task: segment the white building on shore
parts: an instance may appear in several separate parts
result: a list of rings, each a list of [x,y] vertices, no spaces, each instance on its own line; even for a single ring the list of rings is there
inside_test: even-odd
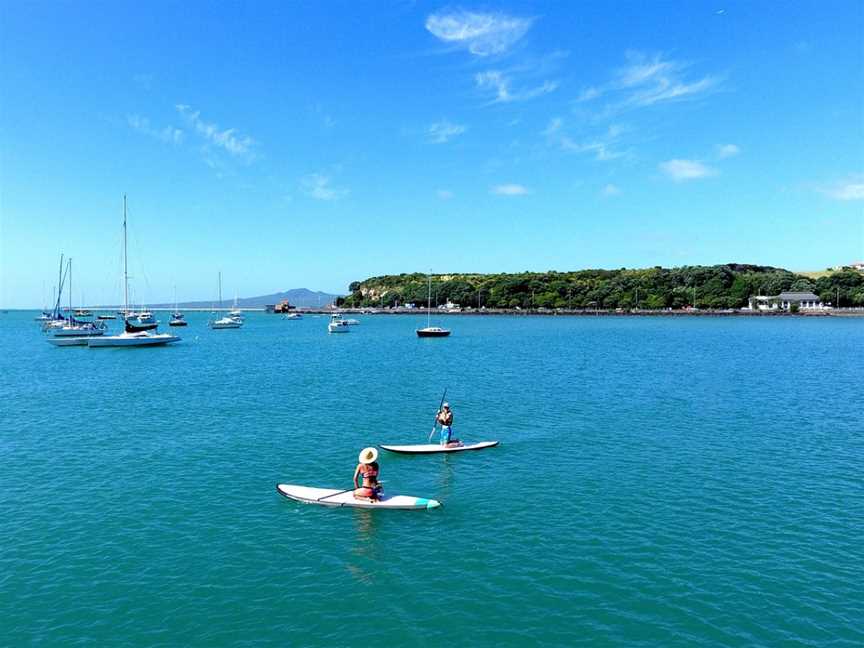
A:
[[[818,296],[811,292],[800,292],[786,291],[774,296],[766,296],[758,295],[749,297],[749,309],[765,311],[774,310],[782,310],[789,311],[794,306],[803,311],[824,310],[831,307],[823,304]]]

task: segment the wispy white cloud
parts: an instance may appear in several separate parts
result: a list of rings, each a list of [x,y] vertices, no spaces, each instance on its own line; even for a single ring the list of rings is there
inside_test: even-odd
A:
[[[610,96],[613,103],[606,109],[613,111],[697,98],[716,88],[722,80],[719,76],[708,75],[693,79],[687,75],[691,64],[666,58],[661,53],[651,56],[637,52],[627,52],[626,57],[628,62],[626,66],[617,70],[610,81],[604,85],[585,88],[577,99],[582,102],[592,101],[604,96]]]
[[[454,124],[446,120],[442,120],[433,124],[427,129],[427,133],[431,142],[438,144],[445,143],[454,137],[464,133],[467,129],[465,125]]]
[[[529,100],[555,91],[558,87],[558,81],[545,80],[542,84],[533,87],[516,90],[512,89],[513,81],[511,75],[498,70],[491,70],[475,74],[475,85],[482,90],[491,90],[494,95],[491,103],[504,103]]]
[[[561,130],[563,123],[563,119],[559,117],[555,117],[549,120],[547,127],[540,133],[545,137],[549,138],[557,134]]]
[[[505,196],[519,196],[526,195],[531,192],[524,186],[520,184],[502,184],[494,186],[489,190],[491,194]]]
[[[833,199],[843,201],[851,201],[864,200],[864,173],[860,174],[854,174],[843,180],[835,182],[820,189],[822,193]]]
[[[178,144],[182,142],[184,137],[184,132],[172,126],[168,126],[164,128],[156,128],[152,126],[148,118],[135,114],[127,115],[127,123],[130,127],[139,132],[167,143]]]
[[[183,104],[177,104],[176,108],[178,112],[194,130],[201,137],[207,142],[223,149],[233,156],[249,159],[254,158],[253,147],[255,142],[251,137],[239,134],[235,128],[221,130],[216,124],[207,122],[201,119],[199,111],[194,111],[190,106]]]
[[[452,199],[454,195],[452,191],[444,189],[438,189],[437,194],[438,198],[442,200],[448,200]]]
[[[604,186],[601,192],[603,196],[610,197],[620,195],[621,191],[617,185],[611,183]]]
[[[733,144],[725,144],[717,146],[717,158],[724,159],[736,156],[740,153],[740,149],[737,145]]]
[[[303,193],[312,198],[324,201],[335,201],[348,195],[349,191],[348,189],[334,187],[330,176],[318,173],[312,173],[302,178],[300,182],[300,187]]]
[[[717,175],[718,171],[715,169],[706,165],[699,161],[682,159],[673,159],[659,164],[660,170],[675,182],[681,182],[698,179],[701,179]]]
[[[450,45],[468,50],[472,54],[483,57],[493,55],[503,54],[522,38],[532,25],[533,19],[513,16],[503,13],[487,13],[464,11],[451,11],[445,10],[428,16],[425,25],[427,30],[440,40]]]
[[[579,141],[565,132],[564,123],[560,117],[554,117],[541,133],[550,145],[557,147],[566,152],[592,154],[597,161],[607,161],[625,157],[627,153],[618,149],[620,137],[626,131],[622,126],[615,124],[611,125],[603,133],[596,133],[585,140]]]

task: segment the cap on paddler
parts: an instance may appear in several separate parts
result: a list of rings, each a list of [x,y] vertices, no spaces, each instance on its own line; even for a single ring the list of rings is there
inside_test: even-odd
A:
[[[376,461],[378,456],[378,452],[376,448],[372,447],[367,447],[360,452],[359,457],[359,463],[364,464],[368,464],[372,463]]]
[[[445,402],[442,407],[445,409],[449,409],[449,403]]]

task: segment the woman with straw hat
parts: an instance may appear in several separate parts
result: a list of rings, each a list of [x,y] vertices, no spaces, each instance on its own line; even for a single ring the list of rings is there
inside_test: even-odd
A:
[[[379,470],[379,466],[377,462],[378,452],[374,447],[367,447],[360,452],[359,461],[354,474],[354,497],[360,499],[367,499],[371,501],[377,501],[382,488],[378,480]],[[358,480],[362,474],[362,487]]]

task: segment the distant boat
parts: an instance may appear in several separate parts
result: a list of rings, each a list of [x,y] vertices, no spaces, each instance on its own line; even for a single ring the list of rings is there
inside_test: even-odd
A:
[[[187,322],[185,321],[183,313],[179,311],[177,304],[176,289],[175,285],[175,301],[174,308],[169,321],[169,326],[174,327],[183,327],[187,326]]]
[[[341,313],[332,315],[328,324],[328,333],[345,333],[350,332],[349,324],[343,319]]]
[[[298,313],[290,313],[288,314],[283,316],[284,319],[293,320],[297,320],[302,319],[302,314]]]
[[[87,340],[87,344],[89,348],[159,346],[179,341],[181,338],[172,334],[151,332],[158,324],[152,317],[150,313],[137,313],[138,321],[147,324],[147,315],[155,324],[147,330],[130,330],[130,323],[128,303],[128,272],[126,195],[124,196],[123,231],[124,290],[124,308],[123,312],[125,325],[123,332],[117,335],[94,337]]]
[[[244,322],[242,318],[234,317],[229,314],[218,319],[212,320],[208,323],[211,329],[235,329],[243,327]],[[218,276],[218,286],[219,306],[221,311],[222,305],[221,280],[221,271]]]
[[[159,323],[149,311],[143,310],[142,311],[128,314],[125,319],[125,332],[132,333],[152,330],[157,328]]]
[[[345,319],[345,322],[350,326],[360,325],[360,321],[356,319]]]
[[[48,324],[45,330],[52,335],[47,341],[56,346],[86,345],[88,337],[101,336],[105,333],[106,326],[101,322],[94,323],[76,320],[73,315],[66,321],[59,320]],[[70,257],[67,263],[67,276],[69,280],[69,305],[68,309],[70,313],[79,313],[72,308],[72,261]]]
[[[98,320],[116,320],[116,316],[112,314],[99,314],[97,317]]]
[[[415,330],[418,337],[446,337],[450,335],[451,331],[440,327],[435,327],[431,326],[431,285],[432,275],[431,269],[428,278],[427,316],[427,327]]]
[[[232,310],[229,311],[228,316],[237,319],[243,320],[244,316],[243,311],[238,308],[238,299],[236,293]]]

